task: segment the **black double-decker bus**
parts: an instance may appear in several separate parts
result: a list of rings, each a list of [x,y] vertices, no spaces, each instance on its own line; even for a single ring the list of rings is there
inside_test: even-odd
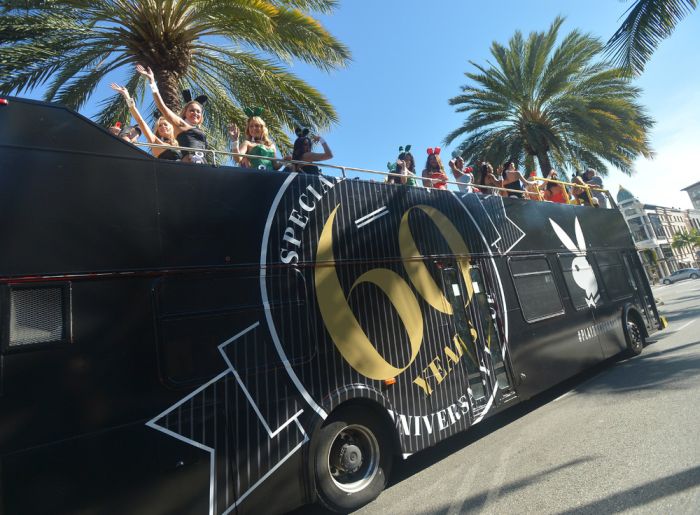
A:
[[[73,112],[58,106],[12,98],[0,110],[0,510],[6,514],[85,513],[209,514],[282,512],[315,500],[338,512],[350,511],[374,499],[386,485],[393,462],[432,445],[619,352],[640,353],[646,337],[663,325],[624,220],[618,211],[313,175],[185,164],[155,159]]]

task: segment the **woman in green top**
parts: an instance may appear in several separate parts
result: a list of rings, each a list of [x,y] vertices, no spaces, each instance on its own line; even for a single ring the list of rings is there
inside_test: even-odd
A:
[[[276,148],[269,137],[268,130],[264,120],[260,117],[261,109],[257,108],[254,112],[245,111],[249,116],[246,127],[245,135],[245,139],[241,144],[239,141],[240,132],[237,126],[233,123],[229,128],[229,133],[233,142],[233,152],[239,154],[246,154],[260,157],[251,157],[235,156],[233,160],[245,167],[271,171],[276,170],[280,168],[280,164],[274,160],[276,155]]]
[[[413,155],[410,153],[411,145],[407,145],[406,147],[399,147],[399,153],[395,165],[391,166],[393,173],[401,174],[401,177],[389,176],[387,182],[397,184],[402,184],[412,186],[416,186],[415,171],[415,161]]]

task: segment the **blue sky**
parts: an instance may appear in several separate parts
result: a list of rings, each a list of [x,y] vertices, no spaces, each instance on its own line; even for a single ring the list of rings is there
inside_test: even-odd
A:
[[[336,14],[322,19],[326,27],[352,49],[353,61],[346,69],[327,74],[298,65],[294,70],[326,94],[338,109],[341,123],[326,136],[335,154],[334,162],[353,166],[383,170],[388,159],[394,159],[399,145],[412,144],[419,164],[425,155],[424,148],[439,145],[448,132],[461,124],[462,118],[447,102],[468,81],[463,72],[474,70],[469,61],[484,64],[490,57],[489,48],[493,40],[506,43],[516,29],[524,33],[546,30],[557,15],[566,17],[562,35],[577,28],[607,41],[620,24],[620,18],[630,3],[611,0],[503,0],[488,2],[465,0],[442,0],[431,2],[412,0],[344,0]],[[634,82],[645,91],[640,101],[658,123],[650,136],[656,159],[637,161],[633,178],[614,171],[604,182],[615,193],[620,183],[646,202],[685,208],[692,207],[687,194],[679,190],[700,179],[700,171],[696,159],[700,138],[700,11],[685,19],[670,38],[659,47],[643,75]]]
[[[430,2],[415,0],[341,0],[339,9],[332,15],[320,17],[323,24],[352,50],[354,60],[344,69],[328,73],[300,64],[291,65],[292,71],[323,92],[336,107],[341,122],[325,135],[335,155],[333,163],[355,167],[385,170],[387,161],[396,157],[398,146],[412,144],[418,163],[422,165],[426,148],[439,145],[447,133],[461,124],[462,117],[447,103],[468,80],[463,73],[474,70],[469,61],[485,64],[490,57],[489,50],[492,41],[506,43],[516,29],[524,33],[546,30],[558,14],[566,18],[561,35],[577,28],[607,41],[620,24],[620,19],[630,2],[610,0],[497,0],[489,2],[466,0],[441,0]],[[621,184],[645,202],[684,208],[692,207],[687,195],[680,189],[700,180],[696,156],[700,134],[700,11],[687,17],[655,53],[644,74],[634,82],[645,91],[640,101],[657,122],[651,136],[655,160],[637,160],[633,178],[614,171],[605,181],[606,186],[615,193]],[[104,83],[84,112],[89,115],[98,101],[111,92]],[[41,92],[36,90],[29,96],[37,98]],[[452,148],[445,148],[442,155],[449,155]]]

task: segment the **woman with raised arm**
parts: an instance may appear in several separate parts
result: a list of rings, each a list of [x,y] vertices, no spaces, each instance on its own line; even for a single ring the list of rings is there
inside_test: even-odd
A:
[[[244,111],[248,117],[245,134],[245,140],[241,143],[239,142],[240,132],[237,126],[234,124],[229,125],[229,134],[233,143],[233,147],[232,151],[237,154],[246,154],[260,157],[252,157],[234,156],[234,160],[246,167],[270,171],[279,169],[282,165],[274,160],[276,153],[276,147],[269,137],[268,129],[264,121],[261,117],[263,109],[259,107],[252,109],[246,108]]]
[[[524,191],[523,184],[530,186],[532,185],[532,181],[527,180],[520,171],[517,170],[514,162],[510,161],[504,164],[502,174],[502,187],[511,190],[518,190],[520,193],[513,191],[503,192],[504,196],[513,197],[524,198]]]
[[[201,103],[195,100],[187,102],[179,115],[173,112],[164,102],[158,90],[152,70],[137,64],[136,71],[148,79],[156,105],[165,118],[173,125],[174,134],[179,146],[189,148],[193,150],[182,151],[182,162],[205,163],[205,151],[207,147],[207,140],[206,135],[200,127],[203,120],[203,100]]]
[[[309,129],[296,128],[295,132],[297,136],[293,149],[292,160],[297,161],[305,161],[310,163],[327,160],[333,158],[332,152],[326,141],[321,137],[317,135],[309,136]],[[293,166],[295,171],[313,174],[320,174],[320,168],[312,164],[298,164]],[[311,151],[314,143],[321,143],[324,153],[316,153]]]
[[[503,179],[499,179],[495,176],[493,168],[491,164],[484,161],[481,167],[479,184],[487,187],[481,189],[484,194],[491,194],[500,195],[501,191],[492,189],[491,187],[502,188]]]
[[[157,121],[155,131],[152,131],[143,118],[137,108],[127,89],[114,83],[109,86],[123,96],[129,108],[130,112],[138,124],[149,143],[160,145],[177,145],[174,135],[173,126],[168,120],[161,116]],[[158,147],[153,147],[151,150],[154,156],[160,159],[171,160],[178,160],[182,159],[182,155],[178,150]]]
[[[428,156],[427,158],[425,167],[422,173],[424,187],[446,190],[448,178],[446,174],[441,160],[439,156],[441,151],[440,147],[433,148],[428,148],[427,151]]]

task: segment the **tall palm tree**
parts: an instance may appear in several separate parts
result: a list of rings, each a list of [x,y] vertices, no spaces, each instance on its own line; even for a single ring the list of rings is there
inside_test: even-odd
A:
[[[641,74],[646,64],[661,41],[670,36],[677,24],[697,7],[697,0],[635,0],[633,4],[626,12],[626,18],[607,44],[607,49],[616,62],[634,74]]]
[[[695,229],[691,229],[690,232],[679,232],[673,235],[673,239],[671,245],[674,248],[681,249],[686,248],[692,256],[695,247],[700,247],[700,233]]]
[[[227,122],[244,123],[244,107],[263,106],[271,134],[283,148],[290,144],[282,128],[298,125],[322,129],[337,121],[336,112],[322,94],[285,69],[284,64],[296,59],[328,71],[344,65],[350,60],[349,50],[329,33],[311,14],[332,13],[337,0],[4,0],[0,20],[0,94],[20,93],[45,85],[44,99],[78,109],[84,106],[107,75],[121,69],[127,73],[126,86],[138,100],[143,100],[145,83],[133,68],[139,63],[152,68],[165,103],[173,110],[179,111],[182,89],[192,89],[193,97],[203,94],[208,96],[206,123],[215,134],[222,138]],[[128,116],[128,109],[119,94],[103,99],[97,122],[109,124]]]
[[[466,136],[457,148],[466,160],[484,159],[496,163],[511,159],[522,162],[535,156],[544,175],[554,166],[580,168],[590,166],[606,174],[608,162],[626,173],[631,173],[633,160],[639,155],[652,157],[647,133],[654,123],[636,101],[641,91],[633,86],[624,71],[598,59],[602,51],[602,44],[592,36],[575,31],[566,35],[557,47],[557,36],[564,19],[557,17],[547,32],[532,32],[526,39],[519,31],[514,34],[507,47],[495,42],[490,46],[494,62],[484,66],[471,62],[478,72],[464,74],[475,83],[462,87],[462,93],[449,101],[460,112],[469,113],[463,124],[446,136],[445,143],[449,144],[461,136]]]

